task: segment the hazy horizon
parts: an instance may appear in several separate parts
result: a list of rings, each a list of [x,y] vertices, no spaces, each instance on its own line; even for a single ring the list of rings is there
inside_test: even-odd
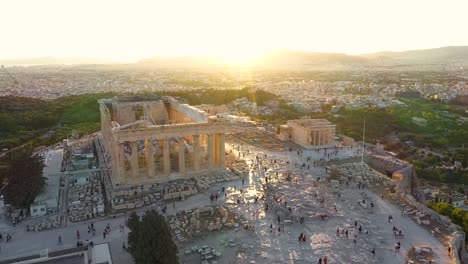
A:
[[[52,0],[36,1],[21,0],[0,3],[0,24],[7,25],[1,33],[6,37],[1,41],[0,60],[48,57],[63,58],[75,57],[99,59],[118,62],[134,62],[145,58],[158,57],[206,56],[217,57],[236,62],[248,61],[262,54],[278,50],[333,53],[355,55],[385,51],[399,51],[468,45],[468,35],[465,28],[464,13],[468,8],[468,2],[454,0],[441,2],[416,0],[409,2],[401,0],[376,2],[371,0],[349,1],[291,1],[286,3],[267,1],[159,1],[65,1]]]

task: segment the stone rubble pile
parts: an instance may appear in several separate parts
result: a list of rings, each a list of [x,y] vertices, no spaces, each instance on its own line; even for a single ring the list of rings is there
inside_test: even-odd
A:
[[[222,206],[211,207],[210,205],[206,207],[198,208],[195,210],[188,210],[177,212],[177,214],[166,218],[178,241],[184,241],[188,238],[192,238],[196,235],[208,231],[218,231],[224,228],[232,228],[237,225],[234,221],[235,217],[231,216],[228,210]]]
[[[363,163],[346,163],[344,164],[336,165],[332,167],[337,169],[339,173],[340,177],[340,182],[344,182],[348,181],[348,178],[356,182],[360,182],[365,184],[368,186],[378,186],[382,184],[386,185],[391,184],[391,179],[380,173],[370,168],[367,164]]]
[[[85,184],[76,184],[70,183],[69,190],[68,203],[69,217],[72,222],[81,221],[97,217],[101,217],[105,215],[105,209],[104,203],[101,184],[99,177],[94,175],[90,178],[90,182]]]
[[[431,247],[427,246],[423,246],[421,247],[415,247],[414,249],[414,253],[412,254],[410,254],[412,260],[409,260],[408,263],[429,263],[429,260],[433,258],[433,252]]]
[[[42,218],[32,222],[33,223],[28,224],[29,231],[33,231],[37,232],[59,228],[61,225],[63,216],[61,214],[59,215],[53,215]]]
[[[194,245],[191,249],[187,249],[185,252],[186,255],[194,253],[198,253],[200,256],[201,260],[201,264],[216,264],[219,262],[215,259],[218,259],[222,254],[213,247],[211,246],[206,245],[199,247]]]
[[[215,183],[225,182],[239,180],[241,179],[241,176],[237,175],[232,172],[226,171],[216,175],[212,175],[202,176],[196,179],[196,186],[200,189],[205,189],[209,187],[211,185]]]
[[[161,199],[167,200],[174,199],[185,199],[185,197],[198,193],[198,189],[195,187],[196,181],[192,179],[186,180],[178,180],[160,184],[149,184],[125,188],[115,189],[112,194],[112,210],[115,212],[130,209],[139,208],[143,206],[153,204]]]

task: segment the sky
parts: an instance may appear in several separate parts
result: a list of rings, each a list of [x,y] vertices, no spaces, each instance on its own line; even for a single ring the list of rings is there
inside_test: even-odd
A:
[[[0,59],[24,58],[48,56],[63,57],[77,56],[126,61],[134,61],[155,56],[217,56],[234,60],[246,60],[267,52],[279,49],[356,54],[380,51],[394,51],[468,45],[468,0],[307,0],[303,1],[287,0],[283,1],[243,0],[224,1],[220,0],[148,0],[133,0],[129,1],[111,0],[0,0]]]

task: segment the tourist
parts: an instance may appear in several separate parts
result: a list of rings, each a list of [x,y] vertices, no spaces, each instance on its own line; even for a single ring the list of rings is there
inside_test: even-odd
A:
[[[325,256],[323,260],[323,263],[326,264],[327,264],[328,260],[326,256]]]
[[[59,234],[58,239],[58,245],[62,245],[63,243],[62,242],[62,238]]]
[[[122,250],[123,252],[127,252],[127,248],[125,242],[125,240],[122,245]]]
[[[318,264],[322,264],[322,258],[319,258]]]

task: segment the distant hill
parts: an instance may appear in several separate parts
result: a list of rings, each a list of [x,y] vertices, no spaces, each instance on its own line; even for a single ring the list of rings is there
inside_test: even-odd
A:
[[[293,51],[284,50],[282,51],[278,51],[262,56],[259,61],[259,65],[271,65],[298,66],[306,66],[327,65],[340,64],[338,65],[347,64],[360,64],[367,63],[368,59],[363,57],[344,54],[342,53],[323,53],[315,52]]]
[[[158,56],[150,58],[141,60],[137,63],[139,64],[164,67],[189,67],[187,68],[193,67],[222,66],[222,63],[212,57],[182,56],[184,57],[162,57]]]
[[[107,64],[116,63],[111,61],[99,59],[83,57],[65,57],[61,58],[51,57],[39,57],[35,58],[31,58],[13,59],[4,60],[0,59],[0,65],[10,66],[17,65],[50,65],[71,64]]]
[[[451,63],[463,65],[468,65],[468,46],[451,46],[439,48],[420,50],[414,50],[398,52],[381,52],[357,55],[349,55],[342,53],[327,53],[300,51],[280,50],[268,53],[262,56],[251,65],[255,67],[280,68],[302,68],[341,67],[366,66],[382,66],[447,64]],[[136,63],[137,65],[178,68],[207,68],[230,67],[229,62],[224,62],[214,57],[183,56],[185,57],[154,57],[142,60]],[[35,58],[10,60],[0,60],[0,65],[45,65],[74,64],[115,64],[116,62],[98,59],[79,57],[58,58],[52,57]]]
[[[373,66],[377,65],[386,66],[411,65],[448,64],[452,63],[464,65],[468,65],[468,46],[461,46],[457,47],[445,47],[433,49],[404,51],[400,52],[383,52],[355,55],[349,55],[342,53],[326,53],[299,51],[282,50],[269,53],[262,56],[252,65],[256,67],[281,68],[299,68],[334,67]],[[227,66],[214,58],[198,57],[180,57],[172,58],[156,57],[143,60],[138,63],[149,65],[172,67],[210,67]]]
[[[360,55],[363,57],[367,58],[372,62],[383,62],[395,64],[444,64],[453,63],[468,64],[468,46],[448,46],[450,47],[445,47],[430,49],[418,50],[414,50],[398,52],[380,52]]]

